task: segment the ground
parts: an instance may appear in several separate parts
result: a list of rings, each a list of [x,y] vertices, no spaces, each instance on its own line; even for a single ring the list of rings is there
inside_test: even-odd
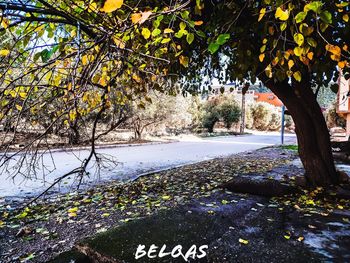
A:
[[[159,212],[163,213],[182,208],[190,211],[189,207],[196,207],[215,221],[222,211],[232,212],[235,216],[231,217],[233,229],[227,229],[219,234],[231,248],[224,253],[227,259],[246,259],[246,263],[264,251],[264,257],[283,257],[295,259],[298,254],[317,260],[324,259],[349,260],[350,213],[348,201],[329,198],[322,195],[322,189],[318,189],[293,196],[278,198],[270,198],[251,195],[233,193],[218,187],[236,176],[247,174],[258,174],[272,179],[276,177],[293,183],[295,176],[303,174],[303,170],[290,162],[297,158],[295,150],[277,148],[264,149],[198,163],[142,177],[133,182],[125,184],[110,183],[92,190],[49,198],[26,210],[19,212],[16,208],[19,203],[2,203],[1,211],[0,262],[18,261],[30,258],[35,262],[42,262],[70,249],[78,242],[97,233],[102,233],[114,226],[126,226],[132,221],[154,215]],[[222,262],[212,258],[210,262]]]

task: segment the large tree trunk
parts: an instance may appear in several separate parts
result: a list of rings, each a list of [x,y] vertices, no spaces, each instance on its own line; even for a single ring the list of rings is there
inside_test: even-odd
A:
[[[293,82],[292,85],[286,83],[275,83],[271,80],[265,82],[265,85],[273,91],[285,105],[290,113],[295,123],[298,141],[300,157],[306,172],[305,176],[309,184],[313,186],[325,186],[338,183],[338,175],[336,171],[332,154],[330,141],[330,137],[326,123],[320,107],[311,88],[310,80],[305,79],[300,83]]]

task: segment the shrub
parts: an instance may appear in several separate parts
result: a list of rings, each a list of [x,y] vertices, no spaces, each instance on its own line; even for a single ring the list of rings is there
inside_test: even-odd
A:
[[[345,119],[339,116],[336,111],[336,104],[334,103],[326,112],[326,118],[327,126],[330,128],[336,127],[340,127],[344,128],[346,127],[346,123]]]
[[[253,128],[259,130],[267,130],[271,119],[271,116],[269,111],[270,109],[269,105],[267,103],[259,102],[257,103],[252,105],[251,110],[253,118]]]
[[[278,108],[274,107],[274,106],[264,102],[260,102],[249,105],[249,106],[246,112],[246,127],[252,129],[260,130],[263,131],[270,130],[274,131],[280,129],[281,125],[281,113]]]
[[[275,108],[273,112],[271,114],[271,119],[269,125],[269,130],[274,131],[279,130],[281,127],[281,122],[282,120],[281,115],[282,113],[280,112]]]
[[[202,110],[202,114],[201,118],[202,122],[202,126],[207,129],[208,129],[208,132],[213,132],[214,127],[217,122],[218,122],[220,118],[219,109],[219,105],[220,101],[219,98],[215,97],[215,98],[210,99],[203,104]]]
[[[215,124],[219,121],[220,117],[219,113],[217,111],[213,111],[211,112],[206,112],[208,113],[204,114],[202,124],[203,122],[203,127],[207,129],[208,131],[208,132],[212,133],[214,129]]]
[[[234,123],[238,123],[240,119],[241,111],[236,101],[232,100],[224,100],[219,107],[219,112],[220,116],[222,119],[227,130],[229,130]]]
[[[224,122],[226,128],[229,129],[231,128],[232,124],[239,122],[241,112],[239,106],[235,101],[233,97],[222,96],[218,96],[210,99],[203,104],[202,108],[201,121],[204,128],[208,129],[208,132],[213,132],[214,127],[217,122],[221,120]]]

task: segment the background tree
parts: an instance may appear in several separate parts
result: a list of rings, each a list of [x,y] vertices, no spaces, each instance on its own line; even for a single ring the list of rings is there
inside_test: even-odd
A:
[[[169,119],[175,114],[176,104],[176,97],[163,94],[159,92],[156,92],[149,95],[148,99],[148,103],[142,106],[136,101],[134,102],[134,106],[132,110],[131,117],[129,121],[129,125],[132,129],[134,133],[135,139],[140,140],[142,139],[143,134],[147,128],[151,128],[159,125]]]

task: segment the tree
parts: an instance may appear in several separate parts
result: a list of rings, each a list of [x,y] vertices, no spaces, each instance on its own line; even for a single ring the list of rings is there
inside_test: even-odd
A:
[[[147,101],[147,89],[165,90],[170,81],[180,80],[188,91],[195,93],[202,84],[208,85],[214,77],[223,83],[230,81],[254,82],[258,79],[281,99],[291,114],[296,126],[300,156],[306,171],[306,177],[311,185],[325,186],[339,181],[332,156],[328,131],[325,121],[313,90],[313,86],[327,86],[331,81],[336,82],[340,68],[346,77],[350,77],[349,58],[349,3],[344,1],[254,0],[200,1],[134,1],[112,0],[101,1],[45,0],[34,0],[24,3],[18,0],[0,1],[2,27],[0,31],[3,40],[0,45],[1,67],[1,122],[11,119],[21,120],[22,113],[40,109],[40,105],[55,100],[60,102],[52,123],[63,118],[74,121],[81,111],[79,103],[85,94],[95,88],[101,90],[95,107],[89,106],[88,112],[94,111],[97,117],[91,128],[94,133],[99,118],[112,103],[109,94],[119,83],[128,101],[140,97]],[[92,145],[92,157],[95,151]],[[36,100],[28,99],[36,96]]]
[[[149,96],[149,101],[144,107],[140,107],[140,105],[135,102],[134,105],[129,122],[129,124],[134,132],[135,139],[141,140],[144,132],[147,128],[157,126],[166,120],[170,118],[175,113],[176,105],[176,97],[170,96],[157,92]]]
[[[38,146],[56,126],[67,130],[72,144],[78,143],[81,139],[81,131],[88,132],[91,150],[88,157],[83,161],[81,166],[58,179],[54,184],[72,174],[84,175],[89,162],[93,160],[100,161],[100,156],[96,153],[95,142],[102,134],[98,134],[97,129],[107,115],[114,112],[116,117],[109,130],[115,128],[119,123],[116,116],[121,116],[120,120],[124,120],[123,109],[137,100],[142,107],[149,100],[148,93],[155,90],[171,92],[172,82],[178,78],[178,74],[171,74],[169,67],[173,62],[187,68],[189,59],[183,53],[183,48],[192,43],[196,35],[204,33],[195,29],[196,24],[188,10],[189,2],[175,1],[130,1],[116,0],[97,1],[93,0],[85,1],[65,0],[59,1],[43,0],[20,1],[16,0],[0,1],[0,106],[0,124],[10,124],[13,138],[8,145],[12,144],[20,129],[25,130],[38,124],[41,115],[46,117],[44,128],[34,139],[16,152],[11,154],[8,147],[0,158],[0,167],[5,169],[8,162],[18,155],[18,173],[32,174],[40,161],[37,154]],[[23,167],[25,163],[29,163],[29,167]],[[38,119],[30,123],[29,119]],[[32,160],[24,161],[28,157]]]
[[[279,0],[247,1],[234,0],[230,1],[206,1],[202,16],[204,23],[201,28],[208,36],[207,42],[199,40],[188,53],[191,65],[197,65],[186,72],[182,71],[190,80],[199,80],[200,73],[205,74],[210,79],[215,77],[223,83],[238,79],[242,82],[249,80],[253,83],[258,79],[278,96],[288,109],[292,116],[295,123],[299,146],[299,154],[306,171],[306,178],[311,185],[324,186],[339,182],[339,178],[335,168],[330,145],[330,138],[325,121],[313,90],[313,86],[328,86],[328,83],[337,82],[339,68],[349,78],[349,37],[350,32],[349,17],[349,3],[345,1],[301,1],[295,0],[289,1]],[[203,55],[206,48],[207,56]]]

